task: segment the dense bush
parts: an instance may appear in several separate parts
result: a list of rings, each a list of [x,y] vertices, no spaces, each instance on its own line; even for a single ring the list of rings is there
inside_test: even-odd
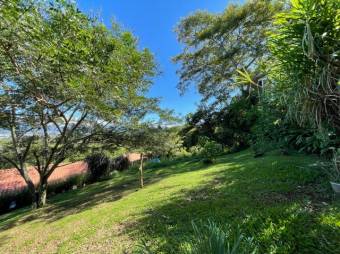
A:
[[[325,156],[329,158],[332,156],[334,149],[340,146],[340,137],[336,134],[336,130],[329,126],[325,125],[320,128],[308,126],[303,127],[286,117],[287,111],[287,106],[280,101],[280,96],[275,94],[275,88],[274,91],[271,87],[267,87],[265,92],[261,94],[260,101],[257,107],[258,117],[254,125],[251,130],[251,145],[256,155],[261,155],[268,151],[275,149],[281,149],[282,153],[286,153],[291,149],[300,151],[301,152],[311,153]]]
[[[122,171],[126,169],[130,166],[130,162],[128,158],[126,156],[122,155],[117,157],[111,161],[110,169],[108,170],[112,171],[113,169],[118,171]]]
[[[206,137],[234,151],[239,151],[250,146],[250,132],[258,117],[257,106],[256,106],[258,102],[257,95],[253,94],[242,94],[237,96],[236,96],[228,103],[222,107],[214,107],[213,105],[208,107],[203,107],[193,114],[189,115],[186,120],[186,124],[180,133],[182,135],[184,143],[182,144],[189,149],[198,144],[201,137]]]
[[[201,147],[200,152],[201,157],[202,155],[203,161],[203,162],[209,164],[209,163],[213,163],[215,159],[222,151],[222,146],[216,142],[207,138],[202,137],[201,139],[200,137],[199,146]]]
[[[252,238],[247,238],[241,233],[239,229],[233,230],[229,227],[224,228],[217,225],[216,223],[209,220],[207,223],[198,226],[193,222],[193,226],[195,237],[191,244],[190,249],[186,252],[189,254],[239,254],[253,254],[257,253],[257,249],[253,242]]]
[[[311,128],[299,126],[287,120],[282,113],[277,113],[280,111],[272,109],[266,111],[261,114],[257,122],[252,129],[252,147],[255,153],[255,156],[261,155],[268,151],[275,149],[280,149],[285,155],[290,150],[296,150],[300,152],[311,153],[321,155],[330,158],[336,148],[340,146],[340,139],[333,128]]]
[[[340,1],[336,0],[292,0],[290,8],[280,13],[275,17],[272,30],[269,37],[269,46],[272,57],[273,64],[267,64],[269,76],[273,81],[277,94],[282,102],[287,107],[286,116],[289,120],[302,127],[312,128],[330,126],[340,131],[340,117],[339,119],[340,105],[339,74],[339,39],[340,35],[339,22],[339,15]]]
[[[103,153],[95,153],[97,154],[93,154],[86,157],[85,161],[88,165],[89,173],[89,181],[91,182],[95,182],[99,180],[104,177],[108,176],[110,172],[114,165],[114,161],[106,155]]]
[[[192,223],[193,228],[194,232],[193,239],[189,245],[185,250],[179,253],[186,254],[253,254],[257,253],[257,248],[252,238],[247,238],[241,233],[239,229],[233,230],[228,226],[224,227],[218,226],[215,222],[208,220],[208,222],[197,225],[193,222]],[[139,253],[144,254],[152,254],[154,253],[145,241],[141,241],[143,242],[139,246]]]
[[[86,174],[82,174],[78,175],[72,176],[66,180],[49,184],[48,188],[48,192],[51,195],[59,194],[72,189],[75,187],[79,188],[80,187],[84,186],[84,185],[87,181],[89,176]]]
[[[331,157],[335,149],[340,146],[340,138],[336,134],[333,129],[324,128],[320,129],[310,128],[300,128],[298,127],[294,128],[290,128],[285,130],[285,132],[283,133],[285,144],[298,150],[309,153],[313,153],[326,156],[327,158]]]

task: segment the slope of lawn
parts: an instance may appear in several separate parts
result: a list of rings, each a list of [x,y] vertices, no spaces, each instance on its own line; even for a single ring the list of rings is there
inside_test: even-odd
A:
[[[0,253],[124,253],[132,253],[143,239],[155,253],[177,253],[187,247],[192,238],[191,220],[204,221],[210,219],[222,225],[229,224],[233,227],[239,225],[244,234],[254,237],[259,247],[259,253],[340,253],[340,200],[332,192],[326,178],[315,165],[317,158],[300,155],[282,156],[275,152],[260,158],[253,158],[251,151],[246,151],[219,157],[215,164],[206,166],[196,159],[184,159],[156,166],[150,165],[146,172],[146,186],[143,190],[138,189],[138,175],[136,170],[130,170],[107,180],[56,196],[49,200],[47,207],[36,211],[25,209],[18,210],[0,217]]]

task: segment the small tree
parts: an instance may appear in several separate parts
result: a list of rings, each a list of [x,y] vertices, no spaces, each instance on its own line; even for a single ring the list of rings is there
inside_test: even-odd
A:
[[[206,163],[213,163],[216,158],[222,151],[222,146],[216,142],[205,137],[201,137],[199,141],[199,146],[201,147],[200,152],[200,154],[203,158],[203,162]]]
[[[178,146],[177,142],[173,142],[173,132],[167,127],[156,127],[152,124],[149,123],[137,124],[129,128],[129,130],[125,132],[126,135],[125,140],[126,146],[135,151],[141,153],[139,171],[140,187],[143,188],[144,186],[144,162],[147,157],[154,156],[168,155],[174,148]]]
[[[1,152],[0,158],[12,164],[24,179],[38,207],[45,205],[48,179],[61,162],[72,155],[75,150],[81,149],[106,127],[123,119],[138,115],[154,105],[156,101],[143,97],[150,84],[149,77],[154,74],[154,65],[152,55],[146,50],[138,51],[136,41],[130,33],[123,32],[114,24],[112,30],[107,29],[104,25],[82,13],[70,1],[32,1],[11,0],[0,3],[0,127],[10,130],[12,143],[9,157]],[[40,176],[39,186],[34,186],[26,168],[27,163],[34,165]]]

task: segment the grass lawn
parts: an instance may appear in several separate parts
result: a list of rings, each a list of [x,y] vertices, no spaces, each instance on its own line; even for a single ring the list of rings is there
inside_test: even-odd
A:
[[[208,166],[194,159],[185,159],[170,163],[152,167],[146,170],[146,188],[138,190],[138,173],[131,170],[120,174],[112,179],[94,184],[53,197],[45,208],[35,211],[22,209],[0,216],[0,253],[112,253],[133,252],[140,241],[144,240],[151,246],[155,253],[178,253],[187,246],[192,237],[191,220],[197,221],[211,219],[222,225],[229,224],[233,227],[239,225],[246,236],[253,236],[259,246],[259,253],[340,253],[340,198],[334,196],[326,179],[314,165],[318,158],[299,155],[284,156],[273,153],[263,157],[254,159],[250,151],[238,153],[219,157],[215,164]]]

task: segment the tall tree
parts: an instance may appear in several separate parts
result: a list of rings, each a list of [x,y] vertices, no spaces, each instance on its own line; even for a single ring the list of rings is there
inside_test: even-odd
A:
[[[178,72],[180,76],[180,81],[178,88],[183,92],[189,85],[193,84],[197,85],[199,91],[205,99],[217,98],[215,99],[226,102],[231,91],[234,91],[237,84],[237,70],[241,70],[251,74],[253,80],[258,81],[263,75],[259,69],[260,64],[268,57],[268,50],[266,46],[267,39],[265,35],[272,23],[273,15],[282,7],[279,3],[268,0],[261,0],[257,1],[248,1],[242,5],[230,4],[223,13],[217,15],[205,12],[198,12],[182,20],[177,27],[178,40],[185,45],[183,52],[174,58],[175,62],[180,63],[180,69]],[[239,89],[249,92],[252,87],[256,89],[258,84],[250,82],[248,84],[240,86]]]
[[[79,11],[74,4],[69,1],[41,1],[11,0],[0,2],[0,115],[2,127],[10,130],[12,142],[12,156],[1,156],[3,160],[10,162],[20,173],[26,182],[38,207],[45,205],[48,179],[61,162],[71,155],[72,151],[83,146],[96,134],[97,130],[120,120],[138,116],[156,108],[156,100],[147,98],[144,95],[151,83],[150,78],[156,72],[152,56],[148,50],[139,50],[135,39],[130,33],[122,31],[115,23],[111,31],[96,20],[88,17]],[[32,184],[26,165],[29,158],[39,173],[41,179],[37,187]]]
[[[185,127],[180,132],[183,137],[185,146],[189,148],[198,144],[200,137],[206,137],[234,150],[236,150],[248,147],[250,144],[249,134],[257,119],[257,100],[256,95],[252,95],[234,96],[228,105],[224,107],[216,109],[212,106],[206,107],[201,106],[195,113],[187,116]]]

